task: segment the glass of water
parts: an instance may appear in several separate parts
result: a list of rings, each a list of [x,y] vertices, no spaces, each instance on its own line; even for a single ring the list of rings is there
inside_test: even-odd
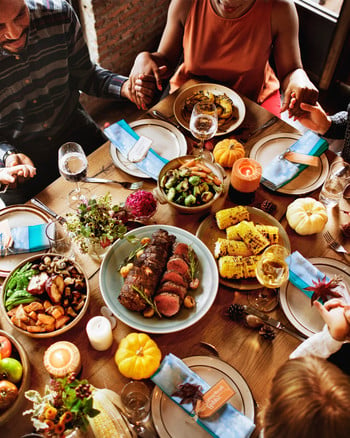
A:
[[[331,166],[329,172],[320,192],[319,199],[326,207],[333,207],[337,205],[341,199],[345,188],[350,182],[350,165],[342,161],[335,161]]]
[[[72,250],[72,243],[71,238],[69,234],[63,225],[57,220],[53,220],[47,224],[45,231],[47,237],[50,244],[51,250],[54,253],[74,259],[74,254]]]
[[[150,391],[148,387],[142,382],[136,381],[131,381],[123,387],[121,394],[121,400],[123,404],[125,411],[127,417],[131,424],[135,426],[140,427],[148,421],[150,413]]]

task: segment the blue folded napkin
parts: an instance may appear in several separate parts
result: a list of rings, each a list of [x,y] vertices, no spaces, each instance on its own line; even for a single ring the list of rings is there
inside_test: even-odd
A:
[[[245,438],[249,437],[255,428],[254,423],[228,403],[224,404],[216,413],[207,418],[197,418],[192,410],[192,403],[188,403],[180,404],[181,397],[176,396],[172,396],[181,384],[189,383],[193,384],[200,385],[204,394],[211,386],[188,367],[185,364],[181,359],[170,353],[163,360],[159,368],[151,378],[152,381],[177,404],[188,413],[191,417],[213,437],[222,438]]]
[[[125,120],[121,120],[106,128],[104,132],[112,143],[127,160],[129,153],[132,148],[133,148],[140,137],[128,124]],[[161,168],[169,161],[159,155],[151,148],[150,148],[144,159],[134,163],[139,169],[157,181]]]
[[[274,191],[285,185],[298,176],[302,171],[308,167],[307,165],[303,164],[294,163],[284,158],[284,154],[282,154],[277,156],[263,169],[261,181],[265,186]],[[309,130],[284,152],[292,151],[312,156],[321,156],[328,148],[328,142],[313,132]]]
[[[323,280],[326,275],[326,281],[330,281],[330,279],[327,275],[322,272],[306,259],[297,251],[295,251],[285,259],[289,267],[289,281],[311,299],[313,292],[304,289],[310,286],[314,286],[313,282],[317,282],[319,280]],[[342,281],[333,289],[337,292],[342,295],[345,302],[350,303],[350,299],[349,292],[346,286]]]
[[[45,233],[46,225],[48,224],[37,224],[39,225],[34,225],[18,227],[11,228],[10,230],[13,241],[12,245],[10,247],[1,249],[1,256],[11,255],[15,254],[40,251],[49,248],[50,244],[48,239]],[[3,236],[0,233],[0,242]]]

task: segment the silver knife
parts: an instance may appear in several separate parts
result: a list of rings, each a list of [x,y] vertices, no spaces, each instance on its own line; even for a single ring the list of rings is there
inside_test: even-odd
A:
[[[30,202],[44,211],[48,214],[55,219],[57,219],[62,224],[68,221],[64,217],[60,215],[59,215],[43,203],[43,202],[36,198],[32,198],[30,201]]]
[[[169,117],[165,116],[164,114],[157,110],[153,110],[152,113],[153,116],[159,119],[167,122],[171,124],[177,128],[177,129],[182,130],[183,128],[179,123],[175,122]]]
[[[263,322],[284,332],[292,336],[293,336],[303,342],[307,338],[302,335],[300,335],[294,331],[289,329],[282,324],[281,322],[274,319],[270,317],[264,313],[253,307],[252,306],[244,305],[244,313],[254,315],[260,318]]]

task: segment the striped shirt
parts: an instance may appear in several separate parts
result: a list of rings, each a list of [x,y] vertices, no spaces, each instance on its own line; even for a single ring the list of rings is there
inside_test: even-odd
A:
[[[7,143],[30,156],[25,146],[26,142],[45,141],[55,136],[59,136],[67,127],[79,104],[79,90],[94,96],[120,98],[121,87],[127,78],[115,74],[91,62],[86,44],[84,40],[79,22],[71,6],[64,0],[25,0],[30,12],[30,24],[26,46],[18,55],[0,50],[0,143]]]

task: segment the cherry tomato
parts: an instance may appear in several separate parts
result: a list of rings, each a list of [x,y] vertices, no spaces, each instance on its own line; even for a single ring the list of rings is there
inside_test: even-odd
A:
[[[0,336],[0,359],[2,358],[6,358],[11,356],[12,349],[12,345],[10,340],[6,337],[4,336]]]
[[[4,410],[9,408],[14,402],[16,399],[18,395],[18,389],[16,385],[9,381],[5,380],[1,380],[0,383],[0,412]]]

